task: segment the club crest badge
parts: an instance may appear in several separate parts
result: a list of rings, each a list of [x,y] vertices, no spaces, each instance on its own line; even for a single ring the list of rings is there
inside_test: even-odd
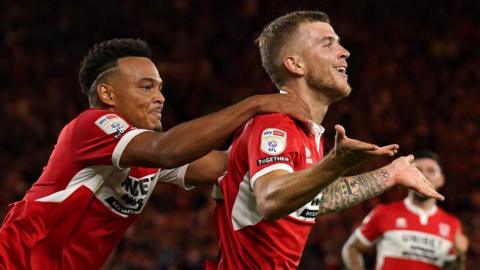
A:
[[[448,237],[450,233],[450,227],[449,225],[444,223],[440,223],[439,226],[439,234],[444,237]]]
[[[272,155],[278,155],[282,153],[285,149],[286,147],[287,138],[287,134],[285,131],[278,129],[272,128],[268,128],[264,130],[263,131],[261,137],[261,146],[260,144],[261,151],[267,154]]]

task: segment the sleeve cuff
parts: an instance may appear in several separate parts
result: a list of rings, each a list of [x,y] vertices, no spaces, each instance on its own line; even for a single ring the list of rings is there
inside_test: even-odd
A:
[[[294,172],[293,168],[289,165],[284,163],[278,163],[264,168],[261,170],[257,172],[251,177],[250,184],[253,190],[254,183],[257,179],[266,174],[276,170],[282,170],[292,173]]]
[[[187,164],[177,168],[176,172],[176,177],[177,181],[176,182],[178,186],[186,190],[191,190],[195,188],[195,186],[193,185],[186,185],[185,180],[186,171],[187,171],[189,164]]]
[[[122,136],[120,140],[117,144],[112,154],[112,164],[116,167],[120,169],[124,169],[120,166],[120,160],[124,150],[130,141],[139,134],[148,131],[152,132],[152,131],[144,129],[132,129]]]
[[[356,229],[355,231],[355,235],[359,240],[363,244],[370,247],[371,245],[372,247],[373,242],[367,239],[361,231],[360,229]]]

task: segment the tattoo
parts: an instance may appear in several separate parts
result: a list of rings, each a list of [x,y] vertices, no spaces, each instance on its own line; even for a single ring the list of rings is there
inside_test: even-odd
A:
[[[384,169],[380,169],[374,171],[359,175],[348,177],[344,177],[340,178],[325,188],[322,192],[322,199],[320,205],[319,215],[325,214],[342,210],[350,207],[380,194],[392,187],[386,183],[390,176],[389,172]]]

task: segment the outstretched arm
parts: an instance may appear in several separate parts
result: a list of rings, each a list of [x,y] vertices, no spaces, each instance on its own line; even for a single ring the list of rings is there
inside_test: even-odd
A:
[[[443,200],[443,196],[437,193],[434,188],[418,169],[413,165],[413,156],[401,157],[379,170],[359,176],[339,179],[346,171],[371,158],[386,155],[392,156],[397,150],[398,145],[392,145],[381,147],[346,137],[344,127],[336,126],[337,130],[335,148],[320,162],[307,169],[293,173],[282,170],[276,170],[264,175],[256,180],[253,187],[256,198],[257,208],[264,218],[268,220],[275,220],[291,213],[308,203],[324,189],[328,187],[332,182],[336,181],[324,194],[323,214],[344,209],[385,191],[394,185],[401,185],[415,190],[427,196]]]
[[[431,184],[413,164],[414,157],[412,155],[398,158],[388,165],[379,169],[359,175],[347,177],[342,177],[337,180],[327,187],[322,192],[323,195],[320,204],[320,215],[343,210],[383,193],[396,185],[400,185],[414,190],[427,196],[437,198],[443,200],[443,196],[437,193]]]
[[[322,192],[322,199],[320,203],[319,215],[327,214],[349,208],[357,204],[383,193],[392,187],[390,179],[390,172],[384,168],[379,169],[359,175],[347,177],[341,177],[327,187]]]
[[[136,136],[127,146],[123,152],[120,161],[120,166],[135,166],[152,167],[171,168],[179,166],[200,158],[221,143],[240,127],[248,120],[257,114],[266,113],[285,113],[303,122],[310,121],[310,111],[303,101],[292,94],[273,94],[269,95],[260,95],[251,97],[239,103],[215,113],[178,125],[164,133],[152,132],[144,132]]]
[[[337,179],[349,169],[371,158],[386,155],[394,155],[398,147],[397,145],[392,145],[381,147],[371,144],[348,138],[345,134],[343,127],[336,125],[337,130],[335,148],[319,162],[307,169],[291,173],[284,170],[276,170],[259,177],[255,182],[253,187],[256,198],[257,208],[264,218],[268,220],[273,220],[289,214],[303,206],[309,202],[315,197],[325,188]]]

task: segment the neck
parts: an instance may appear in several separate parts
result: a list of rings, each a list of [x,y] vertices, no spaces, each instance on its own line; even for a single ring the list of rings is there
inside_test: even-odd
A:
[[[430,210],[430,209],[436,205],[436,199],[432,198],[425,198],[420,195],[415,193],[412,191],[409,192],[409,197],[412,199],[412,203],[416,206],[426,211]]]
[[[312,114],[312,120],[317,124],[321,124],[328,110],[328,108],[331,103],[331,101],[324,95],[320,91],[314,90],[305,85],[297,84],[293,85],[288,83],[281,88],[284,92],[295,93],[306,103],[310,110]]]

